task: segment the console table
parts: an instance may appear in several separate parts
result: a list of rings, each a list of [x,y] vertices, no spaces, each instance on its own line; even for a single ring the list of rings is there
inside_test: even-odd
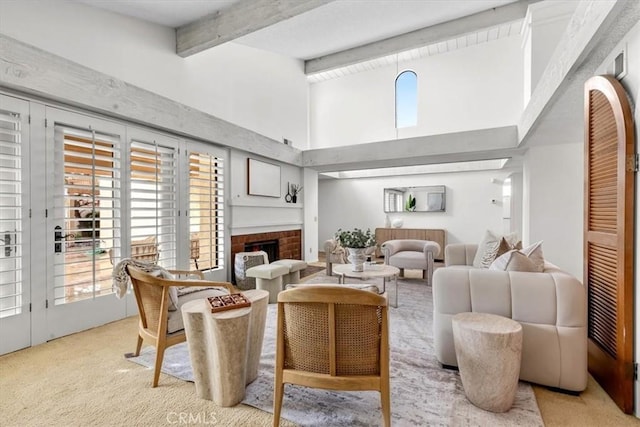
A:
[[[423,229],[401,228],[376,228],[375,233],[376,242],[378,246],[376,250],[376,257],[383,257],[380,247],[383,243],[389,240],[404,239],[426,240],[433,241],[439,244],[441,249],[439,254],[433,259],[440,261],[444,261],[444,255],[446,240],[446,231],[442,229]]]

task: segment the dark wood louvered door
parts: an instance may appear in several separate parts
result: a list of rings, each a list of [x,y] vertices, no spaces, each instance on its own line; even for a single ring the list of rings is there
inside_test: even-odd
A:
[[[633,121],[627,96],[621,84],[611,76],[595,76],[585,83],[585,183],[584,282],[588,290],[588,359],[589,371],[623,411],[630,414],[633,410],[633,292],[634,178],[635,162]]]

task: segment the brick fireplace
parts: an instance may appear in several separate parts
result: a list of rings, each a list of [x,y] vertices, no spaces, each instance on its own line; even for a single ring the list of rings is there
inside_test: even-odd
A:
[[[231,262],[234,263],[236,253],[248,251],[244,248],[252,248],[266,242],[277,241],[277,258],[272,260],[270,256],[269,263],[279,259],[301,259],[302,249],[301,230],[287,230],[289,231],[270,232],[231,236]]]

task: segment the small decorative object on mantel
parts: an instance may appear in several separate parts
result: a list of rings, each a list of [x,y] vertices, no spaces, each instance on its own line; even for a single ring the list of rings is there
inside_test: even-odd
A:
[[[400,218],[394,218],[391,224],[393,228],[401,228],[403,225],[403,220]]]
[[[303,188],[304,187],[298,184],[288,184],[289,188],[288,189],[288,195],[290,195],[290,200],[288,200],[288,202],[295,203],[297,203],[297,198],[298,194],[302,191]]]
[[[251,301],[242,293],[235,293],[233,294],[216,296],[207,298],[212,313],[224,311],[239,308],[248,307],[251,305]]]
[[[347,258],[352,263],[352,271],[361,272],[364,270],[364,263],[367,258],[367,252],[376,246],[375,237],[369,228],[366,232],[358,228],[354,228],[353,230],[349,231],[338,230],[335,236],[336,241],[343,247],[346,248],[349,254]]]

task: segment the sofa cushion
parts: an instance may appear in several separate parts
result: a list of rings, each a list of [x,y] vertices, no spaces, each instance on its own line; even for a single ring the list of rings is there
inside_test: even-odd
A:
[[[526,248],[522,249],[522,251],[529,259],[533,261],[535,268],[537,272],[543,272],[545,267],[545,263],[543,254],[542,249],[542,240],[533,244]]]
[[[518,250],[522,249],[522,242],[518,241],[514,244],[511,243],[506,240],[504,236],[500,240],[498,250],[496,256],[496,258],[512,250]]]
[[[489,230],[487,230],[483,239],[479,245],[472,265],[476,268],[489,268],[491,264],[495,259],[500,246],[500,242],[503,237],[495,234]],[[517,244],[517,233],[512,233],[504,236],[505,241],[512,247]]]
[[[511,250],[495,259],[489,268],[491,270],[510,271],[533,272],[538,271],[534,261],[530,259],[523,253],[517,250]]]

